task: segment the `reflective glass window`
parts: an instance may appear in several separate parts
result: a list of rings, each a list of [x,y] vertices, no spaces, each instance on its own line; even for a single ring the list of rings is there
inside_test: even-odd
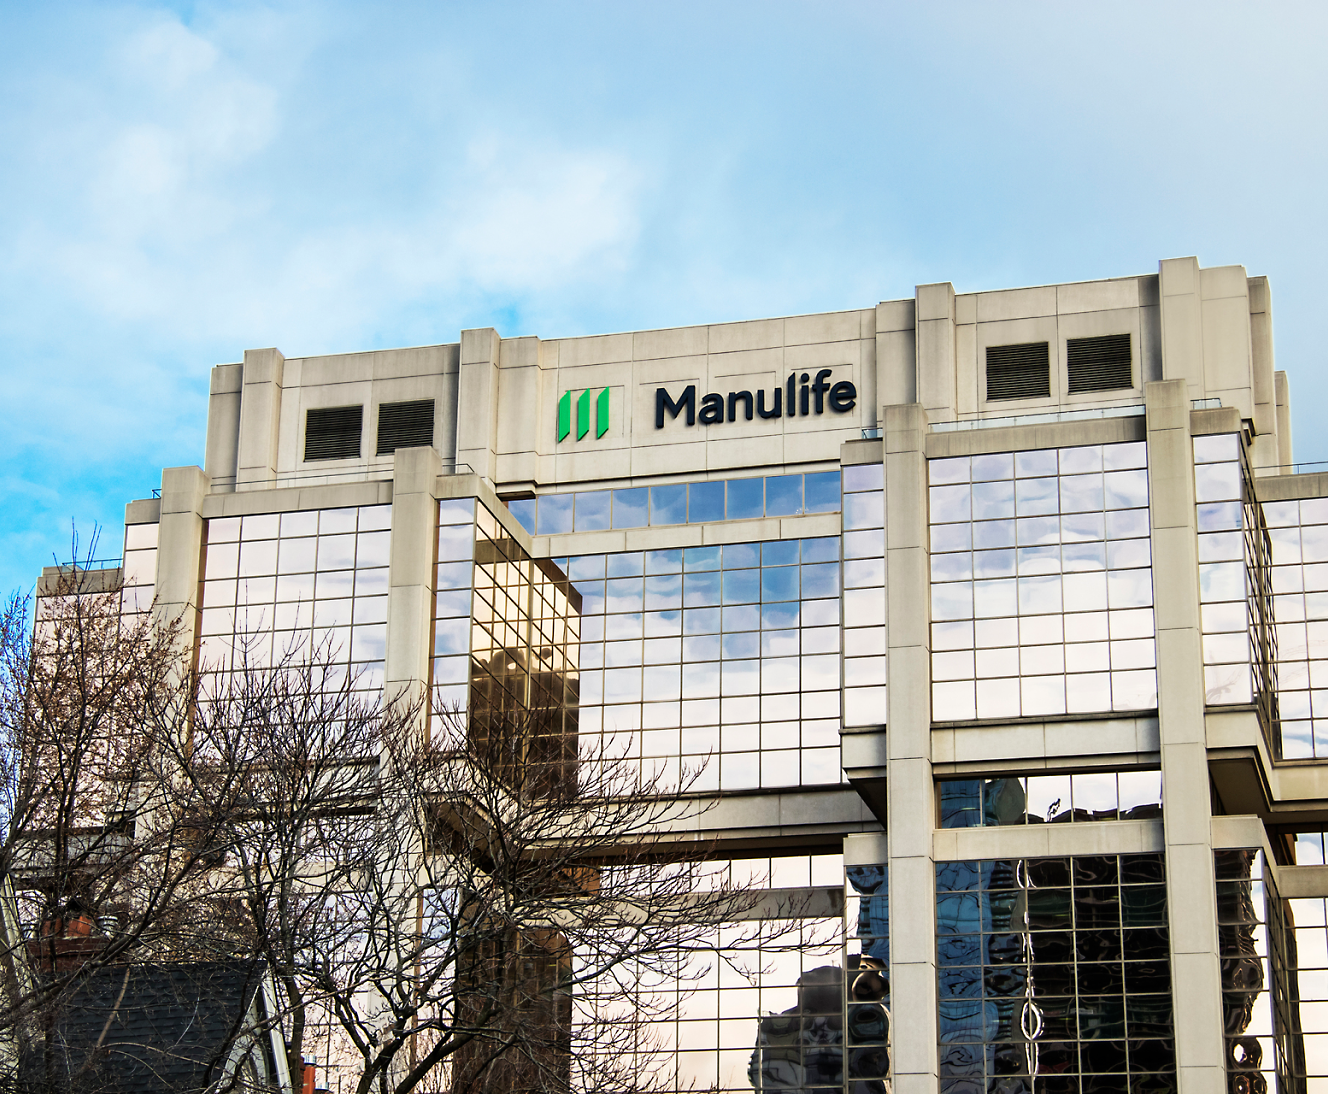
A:
[[[200,631],[200,666],[204,672],[268,668],[283,660],[305,661],[311,658],[344,668],[357,690],[369,694],[381,689],[386,637],[386,608],[391,506],[382,505],[210,519],[203,570],[203,607]]]
[[[933,632],[933,718],[940,722],[1152,708],[1157,702],[1145,445],[1131,442],[930,460],[931,588]],[[845,528],[851,508],[845,500]]]
[[[838,728],[841,698],[838,537],[819,537],[646,552],[572,557],[565,561],[581,605],[580,728],[672,784],[702,790],[840,783]],[[883,648],[861,658],[867,682],[883,674]]]
[[[1174,1090],[1175,1055],[1163,861],[1160,854],[937,862],[935,866],[940,1067],[942,1090],[1134,1090]]]

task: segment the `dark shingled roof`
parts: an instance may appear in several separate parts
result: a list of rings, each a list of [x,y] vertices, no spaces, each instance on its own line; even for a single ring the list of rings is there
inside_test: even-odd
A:
[[[223,1066],[265,972],[262,963],[216,961],[98,968],[58,1012],[54,1042],[56,1089],[114,1094],[199,1094],[223,1076]],[[42,1089],[46,1068],[40,1044],[23,1060],[24,1088]]]

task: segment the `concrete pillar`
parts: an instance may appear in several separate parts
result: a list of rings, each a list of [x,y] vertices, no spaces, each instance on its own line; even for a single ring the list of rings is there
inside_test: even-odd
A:
[[[931,421],[949,421],[955,419],[957,402],[955,353],[956,335],[955,292],[949,282],[916,286],[916,401],[924,407]]]
[[[218,365],[212,369],[208,413],[204,469],[210,478],[213,492],[232,492],[235,488],[244,369],[241,364]]]
[[[277,349],[245,350],[243,366],[243,383],[239,413],[235,487],[237,491],[262,488],[274,484],[276,476],[284,362],[284,357]]]
[[[1166,866],[1178,1077],[1180,1094],[1222,1091],[1225,1084],[1214,870],[1211,836],[1211,797],[1208,771],[1194,482],[1188,380],[1178,379],[1145,385],[1153,576],[1157,637],[1157,661]]]
[[[1290,408],[1289,382],[1285,371],[1277,371],[1274,375],[1276,398],[1277,428],[1277,463],[1281,473],[1293,473],[1293,462],[1292,427]]]
[[[1256,436],[1251,454],[1253,466],[1267,467],[1278,463],[1276,390],[1272,322],[1271,294],[1267,276],[1247,278],[1250,321],[1251,366]]]
[[[154,616],[161,624],[180,620],[183,630],[181,641],[190,645],[195,642],[200,594],[199,589],[204,538],[203,501],[209,490],[209,479],[201,468],[190,466],[163,469],[159,520]]]
[[[916,304],[914,300],[899,300],[879,303],[876,310],[877,407],[918,402],[917,379],[917,359]]]
[[[929,546],[927,476],[925,445],[928,417],[921,404],[885,406],[883,418],[886,529],[887,647],[887,838],[889,850],[891,994],[894,1005],[894,1077],[896,1094],[934,1094],[938,1081],[935,911],[932,842],[936,814],[930,752]]]
[[[433,572],[436,555],[437,502],[436,485],[442,466],[438,451],[433,446],[396,450],[394,464],[386,654],[384,670],[386,702],[401,694],[418,694],[429,679],[432,634]]]
[[[490,485],[495,482],[498,443],[498,424],[499,360],[501,340],[493,328],[465,330],[461,335],[457,422],[457,462],[466,464]]]
[[[1189,400],[1205,398],[1201,290],[1201,276],[1197,257],[1162,260],[1160,264],[1160,319],[1161,323],[1163,380],[1186,380]]]

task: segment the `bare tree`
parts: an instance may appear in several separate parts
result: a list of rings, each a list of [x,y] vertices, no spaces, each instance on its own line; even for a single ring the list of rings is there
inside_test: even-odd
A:
[[[706,849],[677,842],[674,833],[698,806],[670,786],[577,737],[550,739],[548,712],[438,712],[429,734],[423,695],[386,702],[361,696],[321,650],[305,660],[289,654],[271,669],[243,666],[202,686],[189,757],[181,757],[194,795],[214,810],[230,857],[214,877],[216,901],[236,908],[244,945],[268,962],[282,988],[289,1056],[298,1063],[313,1021],[333,1023],[357,1092],[639,1090],[651,1087],[652,1023],[673,1013],[689,974],[685,954],[712,947],[717,923],[734,923],[748,941],[783,935],[753,911],[760,901],[751,889],[707,884],[694,865]],[[788,906],[766,911],[784,921],[800,912]]]
[[[0,875],[4,880],[3,964],[6,989],[0,1002],[0,1028],[10,1035],[12,1065],[22,1059],[28,1088],[77,1089],[90,1074],[91,1058],[70,1074],[55,1033],[62,1010],[107,966],[196,954],[202,937],[194,903],[211,868],[208,833],[199,827],[198,812],[170,790],[169,751],[160,747],[159,734],[186,735],[189,700],[179,685],[188,678],[176,627],[122,616],[117,571],[64,568],[46,581],[34,609],[28,597],[12,596],[0,620]]]
[[[0,718],[4,833],[0,869],[13,886],[6,912],[5,994],[0,1029],[14,1031],[26,1060],[42,1053],[45,1089],[95,1089],[91,1057],[73,1074],[57,1060],[56,1017],[107,968],[169,960],[225,969],[235,959],[272,971],[280,998],[264,1021],[282,1032],[292,1073],[298,1075],[312,1027],[335,1030],[334,1049],[358,1093],[643,1090],[660,1083],[654,1022],[672,1016],[724,923],[730,942],[791,947],[784,925],[802,913],[745,887],[710,883],[698,867],[708,849],[679,835],[694,826],[698,798],[686,796],[694,771],[672,786],[576,734],[574,710],[430,710],[429,696],[367,694],[329,647],[293,647],[273,663],[254,664],[244,651],[225,673],[192,666],[176,625],[122,618],[115,583],[86,570],[70,570],[39,600],[30,640],[25,600],[12,600],[3,619]]]

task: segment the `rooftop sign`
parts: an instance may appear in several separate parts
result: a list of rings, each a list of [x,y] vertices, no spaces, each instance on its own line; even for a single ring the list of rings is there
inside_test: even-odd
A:
[[[833,413],[845,413],[855,409],[857,394],[855,385],[851,381],[827,382],[833,370],[825,367],[817,372],[813,382],[808,373],[791,372],[783,388],[776,387],[767,402],[767,391],[761,389],[755,395],[750,391],[729,392],[726,397],[717,393],[708,393],[701,399],[698,412],[696,384],[688,385],[677,399],[670,396],[665,387],[656,388],[656,429],[664,428],[667,413],[675,420],[682,414],[687,426],[694,426],[698,419],[702,426],[736,421],[740,412],[747,421],[754,420],[754,414],[763,420],[824,414],[827,402]]]

